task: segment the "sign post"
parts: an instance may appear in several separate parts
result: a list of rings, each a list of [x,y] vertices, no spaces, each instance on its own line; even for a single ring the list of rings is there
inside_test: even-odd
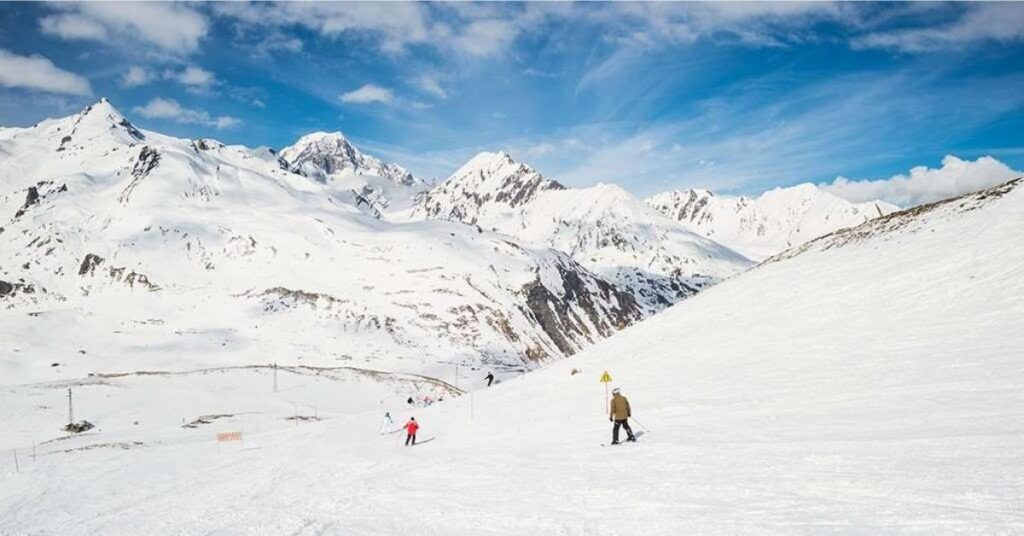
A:
[[[608,371],[606,369],[603,373],[599,381],[604,384],[605,388],[605,403],[604,407],[605,411],[608,411],[609,403],[608,384],[613,381]]]
[[[69,387],[68,392],[68,410],[69,418],[68,416],[69,421],[68,423],[70,428],[74,421],[73,416],[72,393],[72,391]]]

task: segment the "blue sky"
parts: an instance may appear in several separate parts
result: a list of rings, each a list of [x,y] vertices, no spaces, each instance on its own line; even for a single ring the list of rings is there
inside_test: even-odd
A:
[[[642,196],[673,188],[704,187],[724,192],[756,193],[773,186],[850,179],[884,179],[922,165],[938,168],[947,154],[970,160],[989,154],[1011,168],[1024,168],[1024,4],[846,4],[810,3],[653,4],[425,4],[64,4],[6,3],[0,11],[0,125],[28,125],[46,117],[66,115],[105,95],[139,126],[184,137],[214,137],[230,143],[283,147],[308,131],[341,130],[365,151],[400,164],[425,178],[443,178],[480,150],[503,150],[572,186],[614,181]]]

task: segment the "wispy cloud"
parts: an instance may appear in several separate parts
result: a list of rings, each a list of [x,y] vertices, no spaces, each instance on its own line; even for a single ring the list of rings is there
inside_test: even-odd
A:
[[[962,14],[954,20],[944,24],[921,26],[914,25],[897,29],[872,32],[855,38],[851,44],[856,48],[876,48],[891,49],[909,53],[921,53],[956,49],[987,41],[1010,43],[1024,40],[1024,10],[1017,2],[979,2],[963,4]]]
[[[388,4],[386,9],[375,3],[282,2],[278,3],[223,3],[214,5],[214,13],[251,28],[275,28],[279,30],[291,27],[301,27],[326,37],[346,36],[372,39],[380,51],[395,56],[406,54],[411,47],[422,46],[471,58],[486,58],[505,53],[521,35],[540,28],[543,21],[567,12],[570,6],[553,4],[513,4],[461,3],[437,4],[397,2]]]
[[[91,85],[86,78],[56,66],[48,59],[40,55],[24,56],[15,54],[4,49],[0,49],[0,85],[7,87],[28,89],[60,94],[75,95],[87,95],[92,93]]]
[[[448,92],[442,85],[442,75],[435,72],[429,72],[425,73],[421,73],[412,80],[413,84],[423,91],[436,97],[443,99],[448,98]]]
[[[183,108],[177,101],[172,99],[157,97],[145,105],[133,108],[133,112],[150,119],[165,119],[184,124],[195,124],[214,127],[218,129],[227,129],[236,127],[242,124],[241,120],[230,116],[212,116],[204,110]]]
[[[642,196],[681,187],[700,187],[723,191],[760,191],[771,186],[806,181],[819,182],[824,178],[925,154],[1002,115],[1024,105],[1024,97],[1013,90],[1024,78],[1012,76],[950,84],[942,78],[917,71],[884,74],[852,74],[782,92],[778,80],[747,80],[731,89],[724,89],[715,97],[701,101],[683,119],[642,122],[632,121],[579,125],[530,139],[510,140],[497,144],[525,155],[533,153],[535,167],[569,185],[586,185],[604,181],[622,184]],[[963,102],[962,106],[936,114],[944,102]],[[554,143],[558,151],[530,151]],[[979,93],[991,97],[983,100],[968,98]],[[586,140],[585,144],[571,145],[566,140]]]

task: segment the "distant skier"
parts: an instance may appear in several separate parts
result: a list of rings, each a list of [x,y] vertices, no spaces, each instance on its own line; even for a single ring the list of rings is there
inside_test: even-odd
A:
[[[381,429],[379,434],[390,434],[394,425],[393,420],[389,412],[386,412],[383,420]]]
[[[407,432],[407,436],[405,444],[407,446],[411,445],[415,446],[416,440],[416,433],[419,427],[419,426],[414,417],[411,417],[409,421],[404,426]]]
[[[484,378],[488,381],[487,385],[489,388],[492,384],[495,378],[493,374],[493,372],[489,372]]]
[[[413,405],[414,404],[414,400],[412,396],[410,396],[407,400],[407,404],[409,405]]]
[[[621,396],[619,387],[612,390],[613,396],[610,405],[610,415],[609,420],[614,423],[613,430],[613,445],[619,443],[619,430],[620,426],[624,428],[628,436],[627,441],[633,442],[636,441],[635,437],[627,421],[631,416],[631,411],[629,403],[625,396]]]

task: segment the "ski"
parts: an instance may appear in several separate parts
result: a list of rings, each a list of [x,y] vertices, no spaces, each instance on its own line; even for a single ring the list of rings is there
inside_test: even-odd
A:
[[[602,447],[613,446],[620,446],[629,443],[637,443],[638,441],[631,442],[626,440],[624,440],[617,443],[602,443],[601,445]],[[634,438],[639,439],[646,432],[642,431],[638,431],[638,432],[634,434]]]

